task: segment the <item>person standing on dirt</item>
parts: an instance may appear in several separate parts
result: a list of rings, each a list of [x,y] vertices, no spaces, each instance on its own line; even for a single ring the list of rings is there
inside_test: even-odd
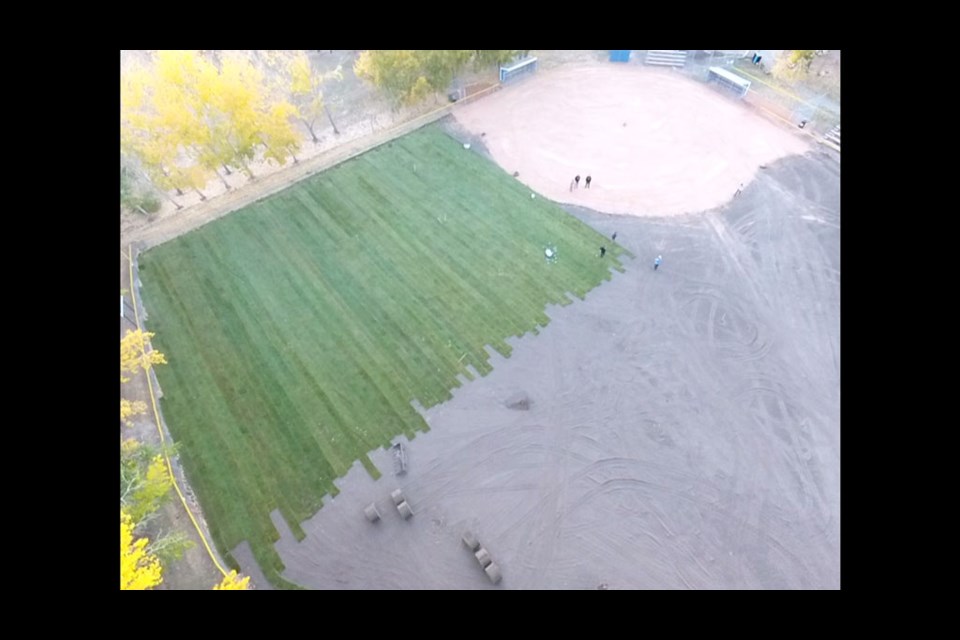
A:
[[[742,192],[743,187],[743,183],[740,183],[740,184],[734,195],[734,197],[735,197],[739,196]]]
[[[589,190],[591,182],[592,179],[590,175],[587,175],[585,179],[585,188]]]
[[[617,236],[617,232],[615,231],[612,235],[612,240],[615,241],[616,241]]]
[[[605,246],[601,246],[600,249],[600,257],[602,258],[605,256],[606,250]]]
[[[654,271],[657,271],[660,264],[662,260],[662,256],[658,255],[656,259],[654,261]]]
[[[574,179],[575,183],[575,188],[578,188],[579,186],[580,176],[578,175],[580,174],[576,175]]]

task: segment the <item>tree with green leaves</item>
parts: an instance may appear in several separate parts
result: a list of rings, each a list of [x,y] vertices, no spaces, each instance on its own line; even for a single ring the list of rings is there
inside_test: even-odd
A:
[[[120,177],[120,201],[121,207],[133,211],[137,211],[145,215],[156,213],[160,207],[160,202],[156,195],[154,190],[149,183],[145,184],[140,175],[133,167],[131,162],[121,154]]]
[[[151,447],[138,443],[131,438],[121,442],[120,491],[121,521],[128,527],[130,536],[146,534],[148,527],[153,529],[152,539],[142,537],[135,555],[150,558],[150,565],[163,566],[182,558],[185,551],[194,545],[184,533],[164,532],[148,525],[155,517],[160,508],[171,499],[172,480],[162,454]],[[125,546],[121,545],[122,558]],[[132,547],[128,542],[126,548]]]
[[[397,105],[418,103],[430,95],[446,90],[459,72],[472,62],[478,68],[508,61],[525,52],[518,50],[367,50],[362,53],[353,67],[357,76],[367,80],[388,94]]]
[[[455,77],[471,60],[476,52],[469,50],[420,50],[415,52],[422,73],[433,92],[441,92],[447,89]]]
[[[432,89],[422,72],[414,50],[367,50],[360,55],[354,65],[355,75],[368,81],[388,95],[396,105],[416,103],[428,95]]]
[[[185,551],[192,547],[192,543],[184,533],[166,533],[151,525],[161,507],[172,499],[173,482],[162,451],[129,438],[121,441],[120,454],[120,505],[122,513],[126,514],[134,532],[144,532],[149,527],[155,531],[145,549],[165,564],[180,559]],[[169,448],[166,455],[174,455],[174,448]]]
[[[167,470],[163,455],[152,448],[141,444],[132,438],[121,441],[120,490],[120,503],[123,510],[131,516],[133,522],[138,526],[144,523],[164,504],[169,500],[172,487],[172,480]]]
[[[476,50],[473,57],[474,67],[478,69],[495,65],[498,66],[505,64],[519,57],[524,57],[529,54],[529,50]]]

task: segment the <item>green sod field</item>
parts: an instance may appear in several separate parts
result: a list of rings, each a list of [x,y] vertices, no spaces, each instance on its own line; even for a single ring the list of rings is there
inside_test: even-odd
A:
[[[389,143],[144,254],[139,263],[154,345],[167,355],[170,364],[156,369],[164,395],[162,408],[219,549],[225,554],[246,539],[269,580],[283,587],[282,564],[271,544],[279,538],[268,514],[278,508],[296,535],[303,536],[299,523],[317,512],[324,494],[337,492],[333,482],[359,459],[375,478],[380,474],[365,454],[403,433],[410,437],[428,427],[411,405],[414,399],[426,408],[449,399],[459,374],[472,379],[468,364],[484,375],[491,370],[485,344],[507,357],[511,349],[503,339],[536,331],[547,324],[546,304],[568,304],[622,269],[618,256],[624,251],[549,201],[530,198],[530,189],[433,126]],[[558,249],[555,263],[544,259],[547,245]],[[607,258],[598,258],[600,244],[608,246]]]

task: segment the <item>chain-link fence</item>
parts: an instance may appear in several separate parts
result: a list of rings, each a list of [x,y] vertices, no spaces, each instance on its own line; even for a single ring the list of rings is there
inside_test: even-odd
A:
[[[688,50],[684,67],[673,67],[678,72],[704,83],[710,80],[710,67],[719,67],[751,81],[750,89],[742,100],[763,114],[794,126],[802,125],[807,130],[824,135],[840,123],[839,80],[831,78],[831,82],[816,82],[816,89],[797,82],[788,86],[774,78],[769,72],[774,62],[773,57],[766,51],[760,51],[763,55],[762,64],[757,65],[752,62],[754,50],[730,50],[722,51]],[[633,50],[630,62],[644,64],[648,50]]]

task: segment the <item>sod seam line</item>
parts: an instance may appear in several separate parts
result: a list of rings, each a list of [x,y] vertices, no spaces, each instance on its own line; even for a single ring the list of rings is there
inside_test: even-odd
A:
[[[359,461],[375,482],[382,474],[367,453],[384,448],[400,433],[410,440],[430,431],[421,411],[450,399],[462,380],[483,376],[516,348],[512,337],[536,333],[550,322],[543,305],[570,305],[609,277],[609,264],[595,258],[602,236],[552,203],[532,203],[528,190],[486,159],[469,153],[437,123],[224,219],[138,257],[134,268],[156,316],[156,347],[178,362],[155,371],[168,401],[161,416],[184,451],[178,460],[203,506],[197,516],[217,553],[247,540],[270,582],[280,587],[286,561],[274,545],[289,530],[300,541],[307,521],[338,491],[339,478]],[[541,247],[546,237],[568,248],[559,264],[546,265]]]

